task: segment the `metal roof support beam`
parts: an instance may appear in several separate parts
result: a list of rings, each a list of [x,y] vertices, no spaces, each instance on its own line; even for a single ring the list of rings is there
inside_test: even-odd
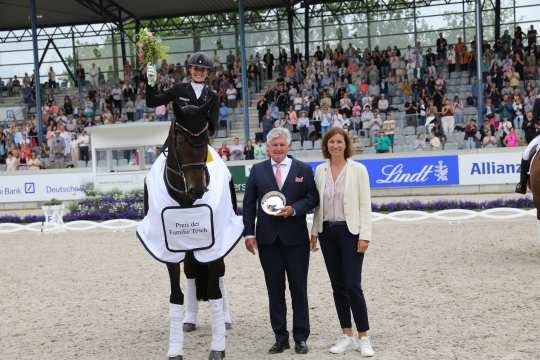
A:
[[[501,18],[501,1],[499,0],[495,0],[494,9],[494,13],[495,17],[494,22],[494,32],[495,40],[501,39],[500,38]]]
[[[119,24],[120,38],[121,52],[123,68],[123,70],[127,63],[126,50],[125,34],[123,22],[120,20]]]
[[[54,48],[62,63],[68,72],[71,78],[74,82],[76,81],[75,77],[68,64],[65,60],[61,53],[57,47],[55,43],[52,39],[49,39],[50,43]]]
[[[135,64],[137,70],[141,69],[140,68],[141,63],[140,65],[139,53],[140,51],[138,47],[136,47]],[[135,33],[137,34],[140,32],[141,24],[139,19],[136,19],[135,22]]]
[[[37,32],[37,27],[36,4],[36,0],[30,0],[31,14],[30,18],[31,22],[32,30],[33,54],[34,60],[34,73],[35,75],[34,80],[35,94],[36,98],[35,107],[35,112],[37,121],[38,135],[38,141],[41,146],[43,139],[43,118],[41,98],[41,88],[39,66],[38,55]]]
[[[304,32],[305,38],[304,36],[305,46],[305,55],[304,57],[306,61],[306,63],[309,63],[310,53],[309,39],[310,25],[310,8],[309,1],[305,0],[303,6],[304,4]]]
[[[240,27],[239,30],[240,40],[241,62],[242,84],[242,91],[243,113],[244,137],[244,144],[249,140],[249,97],[247,73],[247,68],[245,38],[245,17],[244,0],[238,0],[238,11]]]
[[[49,37],[49,39],[42,53],[42,55],[39,61],[38,66],[40,68],[43,62],[45,56],[52,41]]]
[[[291,60],[294,53],[295,44],[294,43],[294,31],[293,24],[294,10],[290,1],[287,5],[287,20],[288,26],[289,40],[289,44]]]
[[[99,15],[104,17],[119,28],[123,28],[123,21],[129,18],[136,19],[137,17],[132,13],[111,0],[73,0],[75,1],[93,12]],[[128,39],[133,43],[137,42],[128,35]],[[123,36],[125,41],[125,33]]]
[[[481,0],[476,0],[475,14],[476,18],[476,37],[475,41],[476,49],[477,85],[477,103],[478,125],[482,126],[484,119],[484,96],[483,75],[482,68],[483,52],[483,48],[482,9],[482,5]]]

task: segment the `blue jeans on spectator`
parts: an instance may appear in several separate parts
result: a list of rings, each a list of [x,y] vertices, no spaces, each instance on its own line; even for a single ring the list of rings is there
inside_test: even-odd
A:
[[[464,124],[464,114],[462,113],[454,113],[454,117],[456,125],[457,124]]]
[[[331,126],[327,126],[323,125],[321,127],[321,135],[324,136],[330,127]]]
[[[476,148],[476,144],[475,139],[474,137],[468,137],[465,143],[465,148],[471,150],[472,150]]]
[[[144,109],[136,109],[136,119],[135,119],[136,121],[141,120],[144,118]]]

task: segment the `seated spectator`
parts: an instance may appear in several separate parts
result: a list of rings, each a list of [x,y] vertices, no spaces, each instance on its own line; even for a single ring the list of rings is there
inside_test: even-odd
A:
[[[261,139],[259,139],[261,138],[257,139],[255,144],[254,147],[254,159],[257,160],[266,160],[267,158],[267,150],[265,142]]]
[[[404,105],[405,119],[406,126],[412,126],[416,128],[417,124],[418,126],[417,119],[417,108],[412,96],[408,95],[407,100]]]
[[[372,119],[371,120],[367,125],[367,129],[368,129],[370,134],[375,134],[379,132],[383,125],[383,121],[380,116],[378,112],[378,110],[374,110]]]
[[[466,126],[464,130],[464,134],[465,148],[468,149],[475,149],[476,147],[476,143],[477,137],[476,139],[478,129],[476,124],[476,120],[472,119],[471,118],[469,122]]]
[[[388,110],[389,106],[389,104],[388,100],[383,93],[382,93],[378,102],[378,109],[380,113],[386,114]]]
[[[135,121],[135,105],[131,98],[127,98],[129,99],[126,101],[124,110],[127,118],[127,121],[131,122]]]
[[[240,143],[239,137],[235,137],[233,141],[233,144],[229,147],[229,151],[230,155],[229,156],[229,160],[242,160],[244,150],[244,146]]]
[[[396,124],[395,120],[392,117],[391,113],[388,113],[385,120],[383,122],[382,129],[384,130],[385,134],[385,135],[389,137],[391,141],[391,147],[393,153],[394,151],[394,136],[395,132]]]
[[[26,162],[28,169],[33,170],[39,170],[43,167],[42,163],[37,157],[35,152],[33,151],[32,150],[30,158]]]
[[[444,149],[442,146],[442,142],[440,138],[435,134],[434,133],[430,133],[429,138],[429,142],[431,150],[435,150]]]
[[[416,151],[423,151],[425,148],[425,143],[426,145],[425,138],[425,137],[423,133],[418,133],[416,136],[413,146],[413,149]]]
[[[230,157],[231,153],[229,148],[228,147],[226,142],[223,142],[221,147],[218,149],[218,153],[222,159],[228,161]]]
[[[9,172],[13,172],[17,170],[19,165],[19,160],[18,156],[15,151],[10,151],[6,160],[6,171]]]
[[[390,151],[391,143],[390,139],[385,135],[384,130],[380,130],[377,135],[373,138],[373,145],[376,153],[386,153]]]
[[[244,156],[244,160],[253,160],[254,158],[254,147],[251,139],[248,139],[248,140],[244,148],[243,154]]]
[[[502,145],[504,146],[506,137],[510,132],[510,130],[514,127],[506,115],[500,123],[499,122],[498,132],[497,130]]]
[[[497,139],[492,133],[490,129],[488,128],[487,127],[484,131],[485,134],[483,139],[482,142],[482,148],[490,148],[497,147],[498,140]]]
[[[504,145],[507,147],[515,147],[519,146],[519,137],[516,132],[515,129],[516,128],[510,128],[510,131],[504,139]]]

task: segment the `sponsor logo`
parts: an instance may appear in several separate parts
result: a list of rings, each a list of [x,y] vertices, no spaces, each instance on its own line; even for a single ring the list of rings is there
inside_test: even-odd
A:
[[[24,192],[27,194],[34,194],[36,192],[35,187],[35,183],[33,182],[25,182],[24,185]]]
[[[487,161],[485,162],[473,162],[471,166],[470,175],[482,175],[505,174],[512,174],[520,172],[520,164],[518,163],[502,164],[498,164],[492,161]]]

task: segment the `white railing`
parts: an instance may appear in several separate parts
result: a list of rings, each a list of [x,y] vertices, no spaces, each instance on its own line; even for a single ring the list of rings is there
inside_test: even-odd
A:
[[[536,209],[527,210],[514,208],[494,208],[478,211],[463,209],[450,209],[432,212],[412,210],[399,211],[385,214],[376,212],[372,213],[372,221],[376,223],[384,221],[392,221],[406,223],[418,222],[428,220],[455,222],[477,219],[484,220],[512,220],[531,216],[536,217]],[[82,220],[69,222],[61,224],[39,222],[27,224],[5,223],[0,223],[0,234],[14,233],[19,231],[42,232],[77,231],[100,230],[121,231],[134,230],[140,221],[125,219],[115,219],[101,222]],[[312,223],[312,215],[308,215],[308,223]]]

